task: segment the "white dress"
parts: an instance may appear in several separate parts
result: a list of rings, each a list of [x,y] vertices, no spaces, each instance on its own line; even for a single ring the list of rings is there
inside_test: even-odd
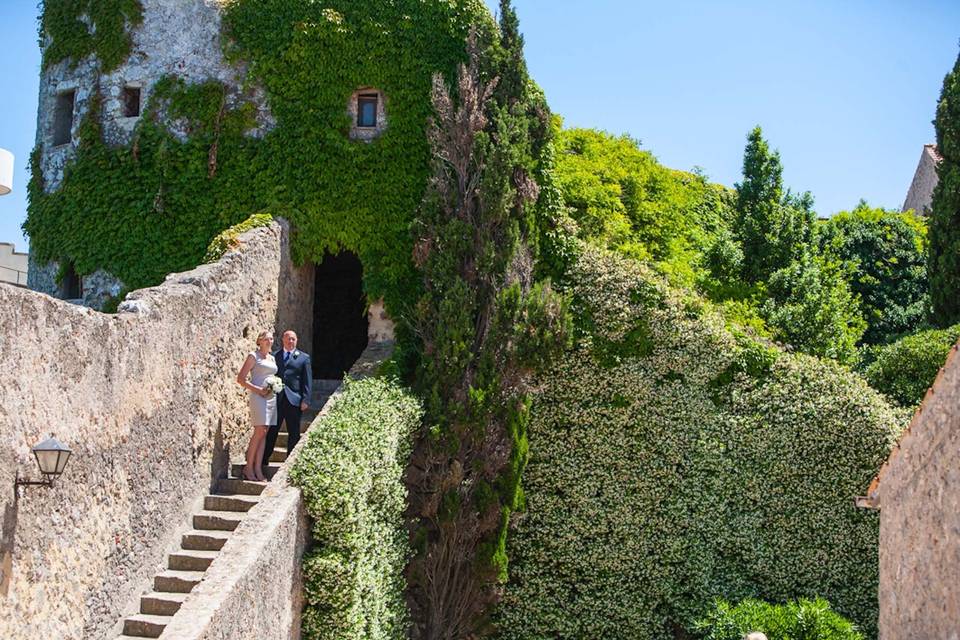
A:
[[[252,426],[269,426],[277,424],[277,406],[276,395],[272,393],[265,397],[251,391],[249,403]],[[251,371],[250,378],[250,383],[262,388],[265,384],[266,378],[277,373],[278,369],[273,355],[261,356],[257,350],[251,354],[255,359],[255,363]]]

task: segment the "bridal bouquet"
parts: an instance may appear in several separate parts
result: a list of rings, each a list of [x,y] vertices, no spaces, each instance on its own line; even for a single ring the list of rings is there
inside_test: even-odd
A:
[[[265,379],[265,384],[274,394],[278,394],[283,390],[284,386],[283,382],[279,377],[271,375]]]

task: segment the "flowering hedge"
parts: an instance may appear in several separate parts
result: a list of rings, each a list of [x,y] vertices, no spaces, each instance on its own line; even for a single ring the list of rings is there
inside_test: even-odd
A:
[[[527,514],[510,541],[512,576],[497,618],[502,639],[537,638],[670,638],[693,627],[719,596],[735,602],[750,596],[778,602],[797,597],[824,596],[869,635],[875,634],[876,614],[878,516],[855,508],[854,501],[886,457],[902,422],[900,415],[859,377],[831,362],[789,354],[730,329],[697,298],[668,289],[646,267],[593,249],[586,249],[569,274],[576,318],[581,322],[577,345],[543,379],[530,424],[530,461],[525,477]]]
[[[291,481],[301,488],[312,523],[313,547],[304,560],[304,585],[305,607],[301,629],[304,639],[369,640],[406,639],[409,616],[403,595],[405,585],[403,573],[410,552],[403,517],[407,494],[400,477],[410,454],[412,433],[419,426],[421,411],[419,403],[393,380],[378,378],[355,382],[347,381],[344,394],[309,434],[306,444],[291,473]]]

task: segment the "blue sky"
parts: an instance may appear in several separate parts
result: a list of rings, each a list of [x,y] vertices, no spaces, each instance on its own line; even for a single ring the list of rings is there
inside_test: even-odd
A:
[[[642,2],[619,0],[515,0],[525,37],[530,70],[566,124],[629,133],[668,166],[687,170],[699,165],[715,181],[732,186],[739,178],[746,132],[758,123],[782,157],[786,184],[795,190],[811,190],[821,216],[854,206],[861,197],[876,205],[899,208],[903,201],[924,143],[933,141],[932,120],[943,77],[956,60],[960,38],[960,1],[944,0],[735,1]],[[0,145],[17,154],[15,193],[0,199],[0,240],[25,245],[20,229],[26,210],[27,160],[34,141],[40,57],[36,42],[36,0],[1,0],[0,25],[4,74],[0,86]]]

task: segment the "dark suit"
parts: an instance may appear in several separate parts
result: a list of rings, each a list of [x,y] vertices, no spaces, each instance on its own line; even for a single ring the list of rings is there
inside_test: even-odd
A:
[[[288,432],[287,451],[289,455],[300,439],[300,426],[302,414],[301,402],[310,403],[311,397],[312,371],[310,357],[307,353],[295,349],[285,361],[283,348],[274,354],[278,369],[277,375],[283,380],[284,388],[277,398],[277,424],[271,426],[267,435],[264,452],[263,465],[268,464],[270,456],[275,446],[281,424],[286,423]]]

